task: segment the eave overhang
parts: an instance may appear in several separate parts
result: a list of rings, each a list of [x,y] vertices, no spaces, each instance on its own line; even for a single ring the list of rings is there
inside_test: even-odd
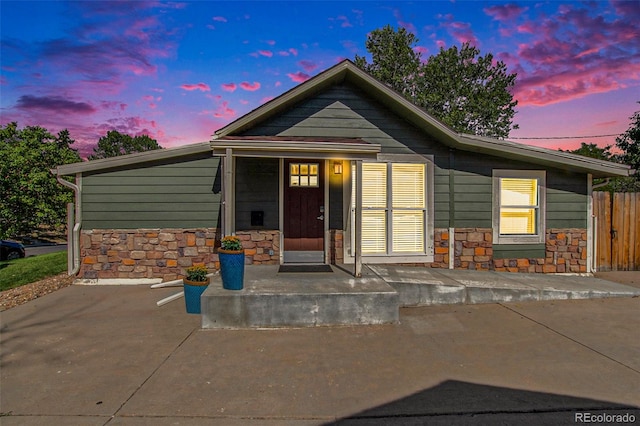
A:
[[[381,152],[381,145],[369,143],[359,139],[331,138],[279,137],[231,137],[212,140],[211,145],[214,155],[225,155],[230,148],[233,156],[254,157],[289,158],[321,158],[354,160],[363,159],[376,159],[377,154]]]

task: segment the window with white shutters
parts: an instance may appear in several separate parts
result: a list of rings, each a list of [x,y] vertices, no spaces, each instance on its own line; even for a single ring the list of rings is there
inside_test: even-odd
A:
[[[404,163],[366,163],[362,163],[362,220],[361,249],[363,255],[400,255],[425,254],[426,222],[426,172],[424,164]],[[355,216],[355,177],[352,182],[352,218]],[[355,176],[355,164],[351,170]]]

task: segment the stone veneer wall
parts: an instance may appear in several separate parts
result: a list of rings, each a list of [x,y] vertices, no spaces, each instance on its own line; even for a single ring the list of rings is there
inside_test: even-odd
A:
[[[81,242],[81,262],[80,279],[137,278],[162,278],[165,282],[183,277],[187,268],[194,265],[203,265],[212,271],[220,268],[216,249],[219,245],[220,233],[216,228],[180,229],[92,230],[82,231]],[[454,238],[454,269],[541,273],[585,273],[587,269],[587,238],[585,229],[550,229],[546,231],[545,258],[524,258],[494,259],[491,228],[456,228]],[[245,264],[279,264],[280,233],[276,230],[237,231],[245,252]],[[434,229],[434,262],[426,265],[435,268],[449,268],[449,229]],[[330,259],[333,264],[343,264],[343,230],[330,230]]]
[[[212,228],[196,229],[106,229],[82,231],[81,242],[81,267],[79,275],[80,279],[113,279],[162,278],[163,282],[183,278],[186,268],[195,265],[203,265],[211,271],[219,269],[217,249],[221,237],[218,229]],[[279,231],[261,231],[241,231],[237,233],[245,250],[245,264],[279,264]]]
[[[587,273],[587,234],[586,229],[573,228],[569,229],[548,229],[546,233],[544,258],[517,258],[493,259],[493,236],[491,228],[455,228],[454,243],[454,268],[459,269],[529,273]],[[434,262],[428,265],[435,268],[449,268],[449,229],[436,229],[434,233]]]
[[[185,274],[185,269],[194,265],[203,265],[212,270],[219,268],[218,256],[214,249],[220,239],[219,231],[214,228],[195,229],[105,229],[83,230],[81,238],[81,253],[82,263],[79,278],[88,279],[101,279],[118,278],[122,279],[149,278],[162,278],[164,282],[177,279]]]
[[[330,263],[338,265],[339,264],[344,264],[344,248],[343,244],[344,236],[344,231],[342,230],[332,229],[329,231],[330,235],[330,242],[329,246],[330,256]]]
[[[253,230],[249,231],[239,231],[235,233],[240,239],[245,252],[245,264],[253,264],[258,265],[263,264],[279,264],[280,236],[280,232],[276,230]]]

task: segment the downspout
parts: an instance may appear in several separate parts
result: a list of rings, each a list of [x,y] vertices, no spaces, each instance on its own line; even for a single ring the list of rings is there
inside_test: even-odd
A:
[[[80,199],[81,191],[79,186],[68,181],[58,174],[56,169],[51,171],[56,174],[57,181],[64,186],[73,190],[74,191],[75,209],[73,229],[71,231],[68,225],[67,236],[68,242],[70,242],[71,246],[68,251],[68,256],[70,256],[68,271],[68,276],[76,275],[80,269],[80,240],[81,218]],[[81,179],[80,174],[78,174],[76,179]],[[71,216],[71,212],[68,212],[68,216]]]

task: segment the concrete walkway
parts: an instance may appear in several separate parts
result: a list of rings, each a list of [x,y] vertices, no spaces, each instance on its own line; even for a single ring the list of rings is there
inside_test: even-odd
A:
[[[71,286],[0,314],[0,422],[3,426],[24,425],[316,425],[575,424],[576,413],[633,415],[640,422],[640,297],[436,306],[400,309],[400,324],[370,326],[256,330],[201,330],[199,316],[186,314],[182,299],[157,308],[156,301],[176,292],[176,288],[152,289],[146,286]]]

